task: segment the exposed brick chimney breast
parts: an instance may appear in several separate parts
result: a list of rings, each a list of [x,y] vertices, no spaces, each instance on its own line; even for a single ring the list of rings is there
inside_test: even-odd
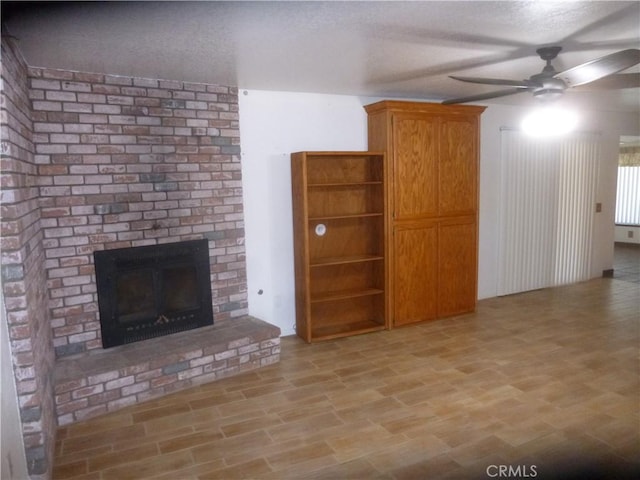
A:
[[[242,200],[237,89],[231,87],[34,68],[29,68],[30,92],[33,109],[33,127],[44,240],[47,283],[50,295],[50,313],[56,356],[61,357],[102,347],[92,251],[203,238],[209,239],[214,315],[217,321],[247,314],[246,276]]]

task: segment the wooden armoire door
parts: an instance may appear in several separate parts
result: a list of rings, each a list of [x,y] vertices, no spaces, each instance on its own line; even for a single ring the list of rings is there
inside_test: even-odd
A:
[[[477,295],[477,229],[475,217],[460,217],[453,219],[440,221],[438,232],[438,286],[437,317],[444,317],[474,311]]]
[[[393,118],[393,168],[394,180],[392,188],[393,194],[393,207],[392,218],[393,222],[436,216],[438,211],[438,147],[439,123],[437,118],[432,118],[413,114],[396,114]]]
[[[454,215],[474,215],[477,210],[478,186],[478,158],[477,121],[474,116],[441,116],[440,141],[438,168],[438,187],[439,207],[438,216],[443,217]]]
[[[392,315],[395,326],[409,324],[436,318],[437,314],[437,293],[438,231],[437,223],[432,222],[422,222],[396,226],[393,231],[394,252],[393,283],[393,308]]]

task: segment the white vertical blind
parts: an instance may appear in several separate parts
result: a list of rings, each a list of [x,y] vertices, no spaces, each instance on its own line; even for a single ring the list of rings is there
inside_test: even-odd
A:
[[[565,284],[588,279],[590,271],[598,170],[598,144],[596,135],[580,134],[568,138],[560,144],[559,173],[559,187],[555,269],[554,284]]]
[[[549,143],[537,141],[513,131],[502,131],[502,197],[501,222],[502,226],[501,239],[501,261],[498,291],[500,295],[539,288],[548,284],[553,276],[555,222],[549,220],[553,215],[553,206],[556,202],[555,178],[553,174],[553,164],[557,161],[555,153]]]
[[[529,137],[517,131],[502,130],[502,157],[500,257],[498,280],[498,294],[503,295],[577,281],[588,278],[591,258],[591,244],[597,175],[598,144],[594,135],[586,134],[575,135],[568,138],[549,140]]]
[[[640,225],[640,166],[619,166],[618,170],[617,189],[615,219],[615,224],[630,225]]]

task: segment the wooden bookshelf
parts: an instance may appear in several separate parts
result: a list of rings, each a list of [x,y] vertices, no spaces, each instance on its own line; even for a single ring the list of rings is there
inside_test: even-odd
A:
[[[298,152],[291,155],[296,289],[296,329],[299,336],[309,342],[374,331],[387,328],[386,251],[386,209],[385,154],[376,152]]]

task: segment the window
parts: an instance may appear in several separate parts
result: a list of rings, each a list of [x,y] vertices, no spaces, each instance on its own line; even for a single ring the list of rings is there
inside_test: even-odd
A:
[[[620,152],[617,185],[615,220],[616,225],[640,225],[640,147],[637,146],[633,147],[621,147]]]

